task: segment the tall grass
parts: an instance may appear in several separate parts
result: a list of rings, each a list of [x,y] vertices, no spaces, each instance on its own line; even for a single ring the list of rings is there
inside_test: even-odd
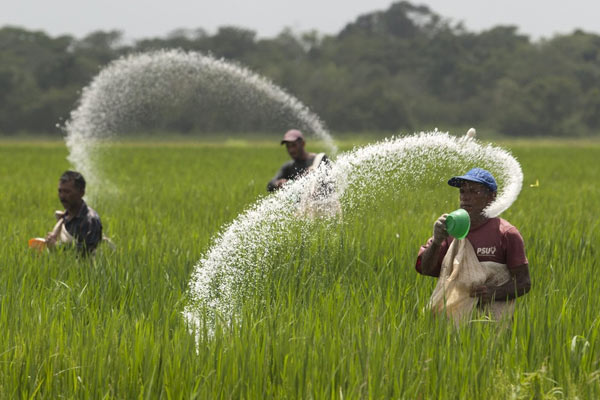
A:
[[[53,210],[60,206],[55,193],[59,174],[68,167],[63,144],[0,143],[2,189],[0,193],[2,278],[0,284],[0,398],[374,398],[479,398],[483,399],[600,398],[600,312],[598,268],[600,146],[514,145],[512,149],[522,165],[526,180],[520,197],[503,216],[522,231],[531,268],[533,291],[518,300],[513,324],[502,327],[481,320],[459,329],[422,311],[436,280],[416,274],[413,266],[418,248],[430,235],[434,218],[457,207],[457,194],[447,187],[408,191],[391,186],[378,204],[368,204],[358,213],[346,214],[343,224],[314,224],[311,236],[285,238],[272,256],[272,265],[244,300],[234,322],[225,320],[212,331],[190,332],[181,314],[192,269],[217,232],[265,192],[265,185],[287,155],[276,146],[179,144],[167,146],[115,145],[105,154],[103,169],[117,190],[96,196],[89,202],[101,215],[106,232],[118,245],[114,252],[105,247],[94,260],[78,259],[68,252],[36,255],[26,248],[27,238],[44,235],[53,225]],[[538,179],[540,187],[529,187]]]

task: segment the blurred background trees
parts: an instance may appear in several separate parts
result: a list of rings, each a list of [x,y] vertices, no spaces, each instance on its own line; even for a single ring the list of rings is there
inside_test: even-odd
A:
[[[258,38],[254,31],[240,27],[224,26],[212,35],[200,28],[195,30],[177,30],[163,38],[147,38],[126,44],[121,31],[93,32],[81,39],[69,36],[51,37],[42,32],[7,26],[0,28],[0,134],[37,133],[62,135],[60,128],[76,105],[81,91],[105,65],[125,54],[168,48],[198,51],[244,65],[268,78],[298,98],[321,117],[332,131],[405,133],[436,127],[483,126],[505,135],[581,137],[600,133],[600,36],[579,31],[534,42],[511,26],[500,26],[478,33],[469,32],[425,7],[403,1],[393,4],[386,10],[362,15],[348,24],[336,35],[321,35],[317,32],[297,33],[287,29],[274,38]],[[190,125],[194,118],[182,118],[182,128],[173,122],[171,128],[186,133],[203,131],[202,124]]]

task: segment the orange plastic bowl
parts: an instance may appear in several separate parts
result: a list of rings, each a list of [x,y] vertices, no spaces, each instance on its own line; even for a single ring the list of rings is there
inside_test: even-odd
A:
[[[46,249],[46,243],[45,239],[41,238],[30,238],[28,242],[29,248],[31,248],[40,251],[40,252]]]

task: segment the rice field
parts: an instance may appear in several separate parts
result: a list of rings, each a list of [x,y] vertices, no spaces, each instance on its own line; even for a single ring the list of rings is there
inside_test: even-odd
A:
[[[259,141],[214,143],[169,142],[113,144],[104,153],[101,168],[111,184],[87,202],[101,214],[105,233],[118,245],[114,252],[104,247],[93,260],[79,259],[69,252],[37,254],[26,247],[28,238],[45,235],[54,223],[53,211],[60,207],[56,192],[58,176],[69,167],[63,142],[0,142],[2,190],[0,194],[1,235],[0,326],[0,398],[213,399],[383,399],[600,399],[600,280],[598,276],[600,147],[598,143],[504,142],[521,164],[525,178],[521,196],[502,216],[519,228],[525,241],[533,285],[531,292],[518,300],[514,321],[509,327],[479,320],[459,329],[423,310],[436,280],[416,274],[413,264],[419,247],[430,235],[433,222],[440,214],[455,209],[459,199],[453,188],[428,186],[414,189],[391,183],[377,201],[362,205],[360,212],[346,214],[342,225],[316,225],[310,237],[283,237],[271,257],[273,265],[247,295],[234,321],[222,320],[210,329],[191,332],[182,313],[188,301],[188,286],[194,267],[224,226],[265,195],[265,185],[288,155],[279,145]]]

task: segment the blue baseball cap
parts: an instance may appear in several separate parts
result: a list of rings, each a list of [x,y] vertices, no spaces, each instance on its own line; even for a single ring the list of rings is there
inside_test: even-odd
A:
[[[492,174],[488,171],[484,169],[480,168],[473,168],[465,174],[461,176],[456,176],[451,178],[448,182],[449,185],[455,187],[460,187],[463,181],[469,181],[479,183],[485,186],[493,192],[497,192],[497,184]]]

